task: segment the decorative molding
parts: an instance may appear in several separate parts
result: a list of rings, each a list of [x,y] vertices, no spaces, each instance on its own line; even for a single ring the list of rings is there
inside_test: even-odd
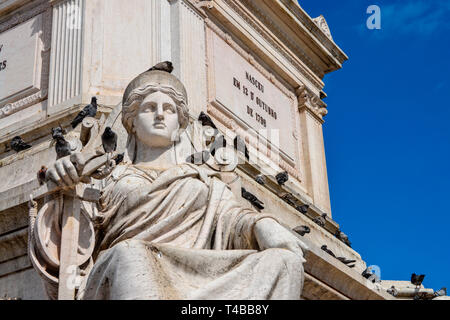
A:
[[[348,59],[345,53],[337,46],[333,40],[329,39],[327,35],[323,31],[301,8],[299,4],[295,1],[289,0],[277,0],[280,2],[300,21],[305,25],[305,26],[333,56],[336,59],[341,63]]]
[[[9,103],[4,106],[4,107],[0,109],[0,119],[4,118],[10,115],[26,108],[43,100],[47,97],[47,91],[43,90],[22,99],[13,103]]]
[[[321,15],[317,17],[312,19],[317,25],[324,34],[331,40],[333,40],[329,27],[323,15]]]
[[[39,69],[40,71],[40,90],[19,99],[3,105],[0,109],[0,119],[4,118],[42,101],[46,99],[48,95],[48,88],[51,44],[52,22],[52,10],[50,5],[46,2],[29,10],[21,14],[15,15],[16,19],[12,19],[15,21],[8,20],[7,22],[10,23],[11,28],[16,26],[37,16],[42,15],[41,20],[41,28],[39,36],[40,40],[40,49],[37,53],[41,58]],[[10,28],[5,28],[3,31],[9,30]]]
[[[0,33],[2,33],[9,29],[10,29],[36,16],[44,12],[51,7],[51,3],[47,1],[41,1],[42,3],[34,6],[34,7],[25,9],[20,12],[17,12],[10,16],[7,16],[5,21],[0,24]]]
[[[214,3],[213,0],[190,0],[197,9],[201,9],[202,10],[207,9],[211,9],[214,7]]]
[[[323,73],[318,65],[317,66],[304,50],[285,33],[282,31],[278,25],[273,23],[273,20],[268,17],[258,6],[255,1],[249,0],[240,0],[246,4],[248,9],[251,9],[253,14],[254,14],[273,32],[275,36],[283,41],[292,50],[302,57],[302,61],[313,71],[318,74],[322,77]],[[231,2],[236,0],[226,0],[227,2]],[[280,53],[282,50],[280,47]]]
[[[323,123],[323,117],[327,115],[328,112],[326,103],[325,103],[316,95],[304,85],[302,84],[296,91],[298,102],[299,109],[307,108],[316,116],[321,123]]]

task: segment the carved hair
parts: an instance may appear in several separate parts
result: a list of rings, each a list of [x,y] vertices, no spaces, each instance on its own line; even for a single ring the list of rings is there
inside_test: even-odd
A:
[[[187,98],[184,94],[177,91],[171,86],[159,84],[151,84],[153,83],[133,89],[128,96],[122,107],[122,123],[129,134],[135,134],[135,129],[133,123],[134,118],[137,116],[138,110],[140,105],[147,95],[151,94],[158,91],[168,95],[173,99],[177,106],[178,121],[182,130],[187,128],[189,116],[187,104]]]

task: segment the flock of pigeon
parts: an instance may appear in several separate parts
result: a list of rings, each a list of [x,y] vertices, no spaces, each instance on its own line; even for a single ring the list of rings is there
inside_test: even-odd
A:
[[[58,159],[71,155],[71,147],[70,142],[65,139],[66,130],[64,130],[61,125],[55,128],[52,128],[51,133],[52,138],[55,144],[55,151]],[[75,129],[87,117],[95,117],[97,113],[97,98],[92,96],[91,103],[83,108],[76,116],[71,123],[72,128]],[[106,127],[101,137],[103,150],[107,153],[111,153],[117,150],[117,142],[118,136],[110,127]],[[47,167],[42,166],[37,175],[40,186],[46,181],[46,175]],[[123,153],[116,156],[113,160],[115,161],[116,165],[123,161],[124,157]]]

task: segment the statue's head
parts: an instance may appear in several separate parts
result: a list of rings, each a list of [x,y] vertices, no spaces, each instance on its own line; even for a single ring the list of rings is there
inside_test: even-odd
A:
[[[148,71],[139,75],[129,84],[124,93],[122,107],[122,122],[128,133],[149,147],[167,147],[177,140],[182,131],[188,126],[188,119],[187,94],[184,86],[178,78],[168,72],[160,71]]]

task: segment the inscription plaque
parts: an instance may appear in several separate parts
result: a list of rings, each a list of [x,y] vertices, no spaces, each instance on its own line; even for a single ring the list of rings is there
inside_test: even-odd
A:
[[[233,116],[246,124],[246,126],[253,129],[292,160],[296,159],[295,154],[297,142],[293,136],[294,128],[293,110],[295,102],[271,81],[217,35],[213,35],[212,39],[213,59],[214,99],[213,103],[231,112]],[[273,134],[273,130],[279,130],[277,134]]]
[[[42,59],[41,54],[42,46],[40,38],[42,31],[42,16],[40,15],[18,26],[6,31],[0,35],[0,107],[6,104],[36,93],[40,90],[41,71]]]

